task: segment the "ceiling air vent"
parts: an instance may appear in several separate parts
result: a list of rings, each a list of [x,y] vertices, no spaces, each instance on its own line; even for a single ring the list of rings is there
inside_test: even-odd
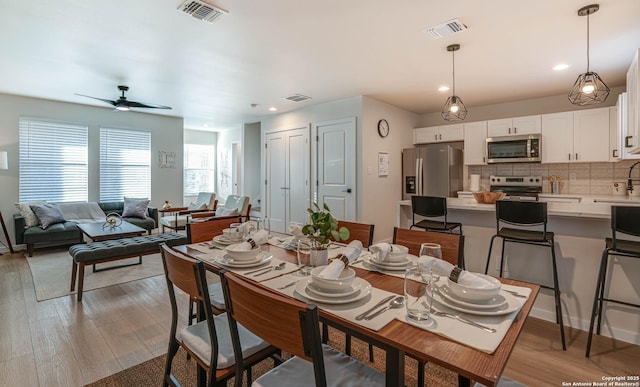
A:
[[[284,99],[294,102],[301,102],[312,98],[310,97],[299,94],[295,94],[287,97],[284,97]]]
[[[185,13],[190,15],[195,18],[205,22],[212,23],[218,20],[220,16],[229,12],[225,10],[198,0],[186,0],[185,2],[178,6],[178,10]]]
[[[433,40],[439,39],[446,36],[466,30],[467,26],[463,24],[460,20],[456,18],[437,25],[435,26],[427,28],[423,31]]]

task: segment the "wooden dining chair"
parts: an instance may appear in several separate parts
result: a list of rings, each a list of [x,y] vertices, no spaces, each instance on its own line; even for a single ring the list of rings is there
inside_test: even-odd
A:
[[[443,258],[444,260],[460,267],[464,269],[464,236],[459,234],[452,234],[446,233],[406,229],[394,227],[393,243],[405,246],[409,248],[409,253],[415,255],[419,255],[420,247],[422,243],[436,243],[441,245]]]
[[[233,337],[241,342],[242,346],[231,345],[232,338],[226,314],[214,316],[211,311],[211,307],[206,280],[206,271],[202,262],[178,252],[163,244],[161,248],[161,252],[171,307],[171,324],[168,349],[162,386],[179,386],[180,384],[171,371],[173,359],[181,346],[197,363],[197,381],[199,386],[207,385],[211,386],[234,376],[243,376],[236,372],[236,359],[241,359],[240,367],[247,370],[247,377],[251,385],[251,366],[269,357],[279,354],[279,350],[240,326],[234,327]],[[175,292],[175,288],[179,289],[197,302],[199,310],[199,322],[193,325],[186,326],[178,335],[177,326],[179,311]],[[238,356],[235,356],[234,350],[238,350]]]
[[[231,327],[232,341],[237,354],[236,359],[236,386],[242,386],[242,373],[245,360],[240,355],[240,346],[241,338],[239,334],[241,326],[275,346],[293,355],[290,359],[256,379],[255,385],[266,387],[306,386],[315,384],[315,386],[341,386],[345,385],[380,386],[385,385],[385,376],[378,371],[328,346],[321,343],[317,306],[308,304],[262,288],[252,281],[248,281],[234,273],[223,270],[222,283],[228,310],[227,316]]]
[[[213,237],[223,234],[223,230],[230,227],[231,223],[237,223],[241,222],[241,218],[238,214],[233,216],[227,216],[211,217],[204,219],[201,221],[192,221],[186,224],[187,236],[188,243],[198,243],[211,241]]]
[[[339,241],[342,243],[349,243],[354,240],[358,240],[362,242],[364,248],[368,248],[373,242],[374,228],[374,224],[369,224],[353,222],[344,221],[340,220],[338,223],[338,230],[342,227],[346,227],[350,233],[350,237],[344,241]]]

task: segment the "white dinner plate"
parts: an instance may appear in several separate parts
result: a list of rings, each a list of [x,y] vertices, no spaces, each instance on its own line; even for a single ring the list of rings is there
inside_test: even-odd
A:
[[[265,263],[270,261],[272,259],[272,255],[264,252],[261,252],[256,255],[256,259],[251,260],[247,261],[248,260],[238,261],[233,259],[233,258],[226,254],[222,257],[216,257],[213,261],[218,264],[224,266],[232,268],[249,268],[259,266]]]
[[[398,264],[398,263],[379,262],[372,256],[363,256],[363,262],[373,266],[384,270],[393,271],[404,271],[408,265],[414,258],[416,259],[418,258],[408,253],[407,258],[407,262]]]
[[[225,236],[223,235],[219,235],[214,237],[213,236],[213,241],[218,244],[226,246],[236,243],[238,243],[238,241],[232,241]]]
[[[357,277],[356,277],[352,283],[348,288],[343,291],[333,291],[321,288],[315,283],[311,280],[306,281],[307,283],[307,290],[318,295],[318,296],[332,298],[346,297],[351,296],[360,290],[367,285],[367,282]]]
[[[449,302],[463,307],[475,309],[494,309],[502,306],[507,304],[506,298],[501,294],[499,294],[495,297],[491,299],[482,301],[472,302],[461,298],[456,295],[451,291],[447,285],[442,284],[436,286],[437,291],[441,294],[441,296]]]
[[[435,301],[449,308],[462,312],[470,314],[488,316],[494,316],[507,314],[520,309],[522,305],[522,302],[512,295],[501,290],[500,295],[506,299],[506,304],[492,309],[480,309],[467,307],[449,302],[438,292],[434,292],[434,301]]]
[[[369,282],[360,278],[355,278],[354,285],[356,281],[362,281],[362,287],[357,291],[349,296],[335,297],[328,297],[322,296],[308,289],[307,285],[311,281],[310,279],[297,281],[295,291],[307,299],[321,303],[328,304],[344,304],[354,302],[363,298],[370,294],[371,290],[371,286]]]

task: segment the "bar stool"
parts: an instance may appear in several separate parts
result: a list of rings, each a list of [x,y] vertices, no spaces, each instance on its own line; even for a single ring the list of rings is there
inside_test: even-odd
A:
[[[606,274],[610,255],[634,258],[640,258],[640,242],[618,239],[616,234],[619,233],[639,237],[640,235],[640,207],[626,206],[611,206],[611,221],[612,237],[605,240],[606,246],[602,254],[600,266],[595,293],[585,356],[589,358],[590,354],[594,324],[597,315],[598,319],[596,333],[600,335],[603,307],[604,301],[635,307],[640,307],[640,305],[611,299],[605,297]]]
[[[454,229],[459,228],[459,233],[462,234],[462,224],[460,223],[447,221],[447,209],[446,198],[442,197],[426,196],[414,196],[411,197],[412,207],[412,225],[408,228],[411,229],[414,227],[422,228],[428,231],[436,231],[453,233]],[[415,215],[417,215],[428,218],[444,218],[441,220],[435,220],[425,219],[416,223]]]
[[[561,306],[560,293],[557,270],[553,232],[547,232],[547,203],[534,201],[524,201],[498,200],[496,204],[496,227],[497,233],[491,238],[485,270],[486,275],[488,272],[494,238],[502,237],[502,250],[500,264],[500,277],[503,277],[505,243],[510,242],[549,247],[551,251],[553,275],[553,287],[541,284],[539,286],[554,290],[556,314],[556,321],[560,326],[562,348],[566,351],[566,346]],[[533,226],[542,226],[542,231],[522,229]],[[501,227],[501,222],[522,228]]]

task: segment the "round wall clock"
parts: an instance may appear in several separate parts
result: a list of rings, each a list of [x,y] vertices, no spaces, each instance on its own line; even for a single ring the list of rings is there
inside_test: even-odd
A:
[[[386,119],[380,119],[378,123],[378,131],[379,135],[383,138],[387,137],[389,133],[389,124]]]

